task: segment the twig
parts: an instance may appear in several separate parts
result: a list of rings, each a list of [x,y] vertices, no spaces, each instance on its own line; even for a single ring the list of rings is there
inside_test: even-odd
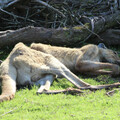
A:
[[[28,18],[32,17],[36,14],[43,12],[45,9],[44,7],[42,10],[38,10],[38,11],[28,16]]]
[[[91,22],[92,30],[91,30],[84,25],[83,23],[78,20],[78,18],[76,18],[76,21],[85,28],[91,33],[84,41],[85,42],[92,34],[96,36],[101,40],[103,41],[103,40],[99,35],[94,32],[94,21],[93,20],[95,19],[91,19],[89,18]]]
[[[54,94],[65,93],[72,94],[85,93],[79,89],[71,88],[66,88],[68,89],[58,90],[44,90],[41,92],[37,92],[37,94],[44,94],[42,93],[47,94]]]
[[[120,25],[120,22],[116,19],[115,19],[118,24]]]
[[[99,35],[94,32],[94,19],[92,19],[88,17],[86,18],[90,20],[91,24],[91,26],[92,30],[91,30],[84,25],[81,21],[79,21],[78,17],[74,14],[67,4],[65,4],[69,10],[70,11],[69,14],[71,17],[72,18],[73,17],[74,19],[75,17],[76,22],[80,24],[81,25],[91,33],[81,42],[84,42],[90,38],[93,34],[99,38],[99,39],[103,41],[103,40]],[[73,16],[70,15],[70,13],[73,15]],[[79,16],[81,17],[80,14]],[[70,20],[72,21],[72,19]]]
[[[57,9],[53,7],[47,3],[40,0],[35,0],[35,1],[40,3],[41,4],[54,11],[61,15],[63,18],[66,18],[64,14]]]
[[[28,7],[26,14],[25,21],[28,19],[29,9]]]
[[[107,92],[106,95],[110,97],[111,96],[117,91],[119,90],[120,92],[120,89],[114,89],[114,90]]]
[[[0,10],[1,11],[5,13],[14,17],[15,18],[19,18],[25,20],[25,18],[20,16],[18,16],[7,11],[2,9],[1,7]],[[33,20],[28,19],[26,20],[34,23],[36,22]]]
[[[12,112],[17,109],[19,108],[17,107],[15,107],[15,108],[1,115],[0,116],[1,117]],[[20,105],[19,109],[21,107]]]
[[[4,6],[3,8],[6,8],[14,4],[19,1],[21,0],[15,0],[11,2]]]

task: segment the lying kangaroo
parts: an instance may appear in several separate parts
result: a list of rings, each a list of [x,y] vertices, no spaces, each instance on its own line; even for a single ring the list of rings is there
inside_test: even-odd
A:
[[[84,82],[81,80],[76,76],[67,68],[61,62],[51,55],[38,51],[31,49],[23,44],[24,43],[18,43],[11,52],[9,56],[7,57],[5,61],[3,61],[0,67],[0,77],[2,84],[2,93],[0,96],[0,102],[7,100],[9,100],[13,98],[15,94],[16,90],[16,85],[24,85],[31,84],[29,85],[37,84],[35,85],[39,84],[42,86],[38,89],[38,93],[43,93],[41,92],[47,91],[44,93],[54,93],[54,91],[49,91],[50,86],[54,79],[55,75],[60,75],[66,78],[71,82],[78,88],[83,89],[100,89],[104,88],[117,86],[120,85],[120,83],[116,84],[109,85],[93,86],[89,84]]]
[[[52,55],[58,59],[61,62],[68,68],[72,71],[74,72],[77,71],[81,73],[98,74],[107,74],[118,75],[120,73],[118,63],[120,66],[120,58],[119,58],[117,53],[109,49],[107,49],[103,43],[101,43],[97,46],[92,44],[86,45],[80,48],[73,48],[59,47],[47,45],[39,43],[38,44],[34,43],[29,46],[33,49],[47,53]],[[104,70],[102,69],[111,69],[109,70]]]

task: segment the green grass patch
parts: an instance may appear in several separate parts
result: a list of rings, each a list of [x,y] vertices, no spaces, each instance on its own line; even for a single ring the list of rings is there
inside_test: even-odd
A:
[[[17,91],[14,99],[13,100],[0,103],[0,119],[3,120],[54,120],[119,120],[120,118],[120,95],[119,91],[114,94],[113,96],[109,97],[104,93],[108,92],[106,90],[102,90],[94,92],[90,92],[89,90],[85,91],[82,95],[77,94],[77,95],[64,94],[50,95],[43,94],[39,95],[36,94],[38,87],[34,86],[33,85],[32,89],[21,89]],[[70,82],[65,79],[58,79],[56,82],[55,80],[51,88],[52,89],[64,89],[68,87],[75,87]],[[101,81],[98,80],[99,77],[101,78],[103,76],[98,76],[97,81],[96,78],[91,78],[85,79],[81,77],[83,80],[92,84],[101,84]]]
[[[94,92],[89,91],[88,89],[86,92],[85,90],[83,94],[78,94],[74,95],[66,94],[46,95],[46,94],[37,95],[36,92],[38,88],[37,86],[33,86],[30,90],[28,88],[17,90],[15,97],[13,100],[0,103],[0,120],[119,120],[120,118],[120,93],[118,90],[113,96],[109,97],[106,94],[107,90],[101,90]],[[110,76],[105,75],[101,75],[96,77],[87,77],[80,75],[79,74],[80,79],[81,79],[93,85],[105,84],[109,84],[113,83],[118,82],[120,81],[120,77],[113,78]],[[52,90],[59,89],[65,89],[69,87],[76,87],[73,85],[68,81],[65,78],[61,79],[56,79],[51,87]],[[5,51],[1,51],[0,54],[2,56],[2,60],[4,60],[8,54],[9,53]]]

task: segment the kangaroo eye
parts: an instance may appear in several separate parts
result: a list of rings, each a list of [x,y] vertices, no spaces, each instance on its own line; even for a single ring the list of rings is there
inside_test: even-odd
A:
[[[114,50],[114,54],[117,55],[117,52],[115,51]]]

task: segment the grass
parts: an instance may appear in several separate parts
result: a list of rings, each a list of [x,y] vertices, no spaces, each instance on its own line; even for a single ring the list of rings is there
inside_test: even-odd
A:
[[[37,86],[33,86],[30,90],[28,88],[17,90],[15,97],[13,100],[0,103],[0,120],[119,120],[120,118],[120,93],[118,90],[113,96],[109,97],[106,94],[107,90],[102,90],[94,92],[88,91],[90,90],[84,91],[86,93],[73,95],[67,94],[47,95],[43,94],[41,95],[37,95],[36,92],[38,88]],[[80,75],[79,76],[80,78],[85,81],[91,84],[95,85],[104,84],[108,84],[116,82],[119,82],[120,78],[113,78],[109,76],[105,75],[103,75],[95,77],[87,77]],[[64,78],[62,79],[57,79],[57,81],[54,81],[53,85],[52,85],[51,89],[64,89],[70,87],[76,87],[73,85],[68,81]],[[7,52],[3,57],[3,59],[7,56]],[[1,53],[4,54],[4,52]]]
[[[53,120],[119,120],[120,118],[120,96],[119,91],[114,94],[113,96],[109,97],[104,94],[108,91],[102,90],[94,92],[86,91],[81,95],[77,94],[77,95],[64,94],[50,95],[41,94],[43,95],[36,95],[36,90],[37,92],[38,87],[34,86],[29,90],[28,88],[24,89],[21,89],[17,91],[14,99],[13,100],[0,103],[0,119],[3,120]],[[58,81],[55,81],[52,86],[51,89],[63,89],[69,87],[75,87],[65,79],[58,79]],[[93,78],[86,78],[88,79],[84,79],[87,83],[89,80],[89,83],[94,84],[101,84],[100,82]],[[98,79],[101,78],[106,76],[100,76],[96,78]]]

